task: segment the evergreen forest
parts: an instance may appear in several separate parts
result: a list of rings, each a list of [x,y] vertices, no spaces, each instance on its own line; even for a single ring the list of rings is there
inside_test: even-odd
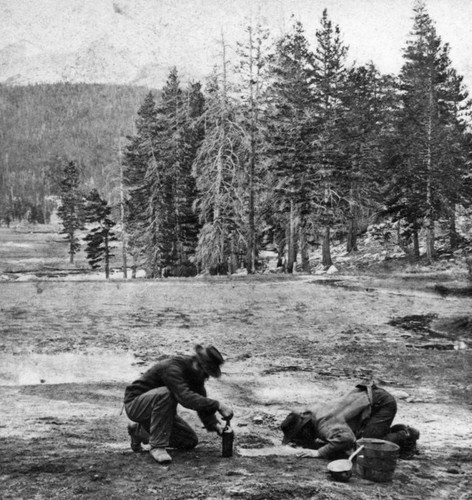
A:
[[[75,160],[80,167],[81,181],[85,187],[98,189],[109,194],[113,187],[117,168],[119,145],[134,129],[134,118],[137,108],[148,90],[140,87],[60,83],[19,86],[0,85],[0,218],[5,222],[24,219],[28,219],[32,222],[47,222],[54,205],[51,198],[60,194],[60,184],[64,169],[69,160]]]
[[[457,211],[468,211],[472,201],[470,102],[461,77],[452,65],[448,45],[441,40],[422,0],[414,6],[412,31],[403,48],[403,67],[398,75],[381,74],[373,62],[367,65],[347,64],[349,49],[339,28],[324,10],[314,39],[307,39],[302,23],[294,19],[289,30],[276,40],[261,24],[248,26],[237,48],[238,64],[228,61],[225,40],[221,39],[221,59],[204,82],[181,83],[177,67],[171,70],[163,89],[69,85],[1,88],[2,124],[2,178],[2,220],[24,217],[28,207],[42,213],[32,218],[47,221],[46,201],[58,185],[70,160],[76,163],[85,190],[96,189],[94,199],[106,204],[98,192],[118,209],[114,213],[134,269],[144,267],[147,277],[194,275],[199,272],[226,274],[245,266],[249,274],[258,271],[260,250],[271,249],[278,253],[280,267],[290,274],[297,264],[310,273],[309,250],[321,246],[323,266],[332,266],[331,245],[334,238],[344,240],[347,252],[356,252],[358,238],[370,223],[387,219],[395,228],[400,246],[416,259],[423,255],[429,263],[436,258],[436,239],[439,228],[446,233],[451,250],[463,242],[456,226]]]

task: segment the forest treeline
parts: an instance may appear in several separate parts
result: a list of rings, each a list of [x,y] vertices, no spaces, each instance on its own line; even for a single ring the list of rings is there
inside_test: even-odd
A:
[[[118,160],[119,142],[134,131],[134,116],[148,89],[139,87],[93,84],[58,83],[21,86],[0,85],[0,217],[4,222],[28,218],[34,222],[44,222],[48,220],[52,206],[49,197],[60,193],[60,178],[67,159],[74,159],[80,165],[82,180],[85,185],[109,192],[113,184]]]
[[[422,1],[415,3],[413,27],[403,51],[404,62],[399,75],[384,75],[372,64],[361,66],[347,64],[348,48],[339,29],[324,10],[314,40],[308,40],[301,23],[295,20],[286,34],[274,40],[261,25],[249,26],[237,49],[238,65],[228,64],[225,40],[221,39],[221,60],[206,82],[181,86],[177,69],[171,69],[166,85],[157,92],[150,92],[141,100],[133,133],[124,141],[115,176],[120,198],[121,235],[134,267],[144,267],[148,276],[194,274],[200,271],[232,273],[243,264],[250,274],[257,270],[259,249],[275,248],[285,269],[291,273],[297,260],[305,271],[310,271],[309,252],[314,245],[322,245],[322,265],[331,266],[331,243],[333,236],[345,238],[348,253],[357,250],[357,239],[367,220],[384,217],[395,223],[399,244],[417,258],[424,246],[427,260],[434,260],[437,227],[447,230],[451,249],[459,245],[461,237],[456,230],[457,207],[468,208],[472,201],[470,105],[461,77],[451,65],[448,45],[442,42]]]

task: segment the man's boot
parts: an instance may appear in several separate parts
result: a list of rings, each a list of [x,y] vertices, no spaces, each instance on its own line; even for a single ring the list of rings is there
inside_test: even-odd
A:
[[[130,437],[130,445],[133,452],[137,453],[141,451],[142,451],[141,443],[143,442],[143,441],[139,434],[139,424],[135,423],[129,423],[127,429],[128,429],[128,433]]]
[[[400,446],[399,458],[404,459],[410,459],[419,454],[416,444],[420,436],[420,434],[418,430],[412,427],[401,424],[397,424],[391,428],[389,436],[393,437],[392,441],[396,443]]]
[[[149,451],[151,455],[155,461],[162,464],[166,463],[170,463],[172,460],[171,456],[168,453],[165,448],[153,448]]]
[[[412,427],[408,426],[407,425],[406,430],[407,435],[401,444],[400,454],[400,458],[405,459],[410,459],[419,454],[417,446],[417,442],[419,438],[420,434],[418,430]]]

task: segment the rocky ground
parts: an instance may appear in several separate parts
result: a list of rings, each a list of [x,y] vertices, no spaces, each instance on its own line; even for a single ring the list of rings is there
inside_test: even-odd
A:
[[[6,499],[184,499],[465,499],[472,498],[472,442],[471,297],[461,291],[468,289],[466,270],[447,261],[434,269],[415,264],[394,268],[392,262],[379,263],[373,272],[351,272],[340,264],[336,275],[266,275],[192,279],[88,281],[85,277],[74,281],[3,268],[4,279],[0,284],[0,391],[2,402],[0,426],[0,497]],[[326,474],[327,461],[268,454],[256,457],[244,456],[244,450],[260,450],[278,446],[282,436],[278,426],[289,411],[344,394],[357,380],[372,377],[397,396],[399,408],[396,421],[413,425],[421,430],[420,453],[414,460],[399,461],[391,483],[372,483],[355,474],[348,483],[336,483]],[[216,344],[227,358],[222,379],[208,382],[209,395],[234,405],[235,457],[221,458],[221,439],[204,431],[192,411],[178,410],[196,429],[201,443],[191,452],[170,451],[174,460],[170,466],[157,466],[146,451],[135,455],[129,448],[125,415],[121,413],[123,387],[155,361],[169,354],[191,352],[196,342]],[[0,258],[7,262],[4,238]],[[45,245],[56,259],[54,247]],[[17,279],[27,274],[28,280]]]

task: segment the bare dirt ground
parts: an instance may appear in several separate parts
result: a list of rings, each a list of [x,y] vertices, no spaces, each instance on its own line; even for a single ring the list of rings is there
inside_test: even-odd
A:
[[[59,279],[0,281],[0,444],[0,498],[5,499],[217,499],[472,499],[472,370],[471,297],[438,294],[433,290],[438,277],[417,276],[414,280],[403,277],[335,276],[270,276],[122,281],[66,281]],[[214,343],[226,356],[222,379],[208,381],[209,395],[233,404],[236,450],[278,446],[282,436],[278,426],[289,411],[344,394],[362,377],[371,376],[398,397],[399,408],[396,422],[414,425],[421,431],[420,454],[413,460],[399,462],[391,483],[373,483],[354,475],[349,483],[334,483],[326,473],[326,461],[277,456],[221,458],[221,439],[204,431],[193,412],[178,410],[196,429],[201,442],[193,452],[172,451],[173,463],[166,467],[155,464],[147,452],[135,454],[130,449],[126,430],[127,418],[121,411],[124,386],[159,358],[176,353],[191,353],[195,343]]]

